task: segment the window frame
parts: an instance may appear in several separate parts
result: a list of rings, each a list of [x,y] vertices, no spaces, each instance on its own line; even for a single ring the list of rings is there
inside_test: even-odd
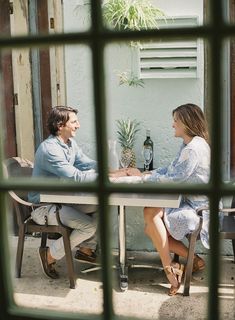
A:
[[[225,37],[235,35],[235,26],[226,24],[222,17],[223,7],[222,0],[207,0],[205,2],[209,9],[210,14],[209,19],[210,23],[202,26],[186,28],[178,28],[169,30],[147,31],[113,32],[102,28],[101,1],[91,1],[91,18],[92,24],[91,29],[86,32],[65,34],[29,36],[24,36],[8,38],[0,38],[0,49],[9,49],[13,47],[30,47],[40,45],[84,43],[90,45],[92,52],[93,78],[94,84],[95,117],[99,179],[96,183],[79,186],[71,182],[67,182],[62,185],[52,183],[43,184],[38,181],[8,180],[3,179],[2,168],[0,174],[0,206],[1,210],[0,241],[1,254],[0,259],[0,281],[1,299],[0,311],[4,318],[11,319],[63,319],[74,319],[74,315],[66,313],[65,315],[47,311],[36,311],[17,307],[14,303],[8,261],[10,255],[7,244],[7,235],[6,203],[5,198],[7,191],[12,189],[37,190],[42,190],[46,191],[52,188],[56,191],[70,190],[96,192],[99,198],[100,212],[99,218],[103,266],[102,271],[104,302],[104,310],[99,319],[119,319],[114,314],[112,300],[112,284],[110,274],[111,267],[110,263],[109,232],[107,228],[110,224],[108,212],[107,198],[112,192],[160,193],[204,194],[209,197],[211,217],[210,226],[210,236],[211,242],[209,272],[208,319],[219,319],[219,309],[218,288],[220,266],[219,262],[218,211],[220,197],[234,194],[234,186],[223,184],[222,177],[222,161],[221,157],[222,141],[222,128],[220,119],[222,118],[221,83],[221,45]],[[177,38],[179,33],[184,39],[190,36],[202,38],[207,41],[209,46],[208,57],[211,66],[208,74],[208,78],[211,85],[208,97],[208,108],[211,114],[211,153],[212,157],[211,168],[211,178],[209,185],[195,186],[184,185],[176,186],[170,184],[138,186],[123,186],[111,185],[107,179],[107,172],[106,135],[106,118],[103,53],[105,45],[113,41],[142,40],[164,38]],[[3,160],[2,147],[0,160]]]

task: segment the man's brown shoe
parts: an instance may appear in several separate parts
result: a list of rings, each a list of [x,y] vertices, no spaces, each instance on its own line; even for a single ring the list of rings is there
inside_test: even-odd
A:
[[[55,266],[55,263],[49,264],[48,265],[47,256],[48,247],[44,248],[39,247],[39,256],[42,268],[43,271],[46,276],[52,279],[57,279],[59,278],[59,274],[58,273],[55,269],[54,264]]]
[[[79,250],[77,250],[75,254],[74,258],[79,261],[89,263],[94,265],[98,265],[100,264],[97,260],[97,256],[93,251],[91,255],[88,255]]]

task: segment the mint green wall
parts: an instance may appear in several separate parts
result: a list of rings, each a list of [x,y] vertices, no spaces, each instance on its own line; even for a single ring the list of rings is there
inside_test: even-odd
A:
[[[203,90],[204,86],[203,78],[204,68],[202,43],[199,52],[199,62],[198,79],[151,79],[145,80],[144,88],[140,87],[130,87],[126,85],[119,85],[117,73],[123,71],[132,70],[136,73],[137,59],[135,49],[131,49],[127,42],[108,45],[105,49],[105,85],[106,93],[108,138],[116,139],[116,119],[129,117],[141,121],[141,130],[137,138],[135,146],[138,167],[143,167],[143,161],[141,157],[141,150],[147,128],[151,129],[151,135],[154,142],[154,167],[167,165],[174,157],[181,142],[173,137],[172,121],[171,114],[173,109],[183,103],[192,102],[198,104],[203,108],[204,96]],[[91,53],[88,47],[82,46],[65,46],[65,54],[67,97],[67,104],[78,107],[81,127],[77,135],[77,141],[90,156],[94,158],[96,145],[94,130],[94,109],[92,88]],[[144,235],[143,212],[142,208],[127,208],[127,248],[135,250],[153,250],[150,240]],[[89,7],[84,0],[64,1],[64,26],[66,31],[86,30],[89,26]],[[153,2],[169,16],[197,16],[202,24],[203,10],[203,0],[178,0],[176,5],[176,0],[159,0]],[[117,246],[117,210],[112,207],[113,225],[113,247]],[[200,244],[197,250],[202,251]],[[226,253],[231,249],[227,248]]]

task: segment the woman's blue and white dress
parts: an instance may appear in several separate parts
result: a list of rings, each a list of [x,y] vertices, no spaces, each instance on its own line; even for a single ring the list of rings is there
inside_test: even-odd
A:
[[[143,181],[162,182],[177,182],[192,183],[196,184],[201,183],[208,183],[210,174],[210,148],[207,142],[201,137],[196,136],[187,144],[183,143],[174,161],[167,167],[153,170],[151,175],[146,175]],[[207,197],[202,195],[183,195],[179,208],[165,208],[164,217],[164,222],[168,231],[172,237],[178,240],[182,240],[187,234],[195,230],[198,226],[199,222],[199,218],[196,213],[196,210],[200,207],[209,206],[209,202]],[[203,216],[203,227],[200,235],[203,245],[207,248],[209,248],[209,244],[208,225],[209,215],[208,213]]]

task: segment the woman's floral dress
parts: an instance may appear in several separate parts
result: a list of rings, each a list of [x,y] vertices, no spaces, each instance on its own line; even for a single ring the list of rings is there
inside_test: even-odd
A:
[[[187,144],[183,143],[174,161],[167,168],[160,168],[152,171],[151,174],[144,177],[144,181],[161,182],[177,182],[192,183],[196,184],[201,183],[208,183],[210,174],[210,148],[207,142],[203,138],[196,136]],[[183,195],[179,208],[165,208],[164,217],[164,222],[168,231],[172,237],[178,240],[182,240],[187,234],[195,230],[198,226],[199,222],[199,218],[196,213],[196,210],[200,207],[209,206],[209,202],[207,197],[202,195]],[[208,232],[209,212],[204,210],[203,219],[203,225],[200,236],[203,244],[206,248],[209,248],[209,237]]]

